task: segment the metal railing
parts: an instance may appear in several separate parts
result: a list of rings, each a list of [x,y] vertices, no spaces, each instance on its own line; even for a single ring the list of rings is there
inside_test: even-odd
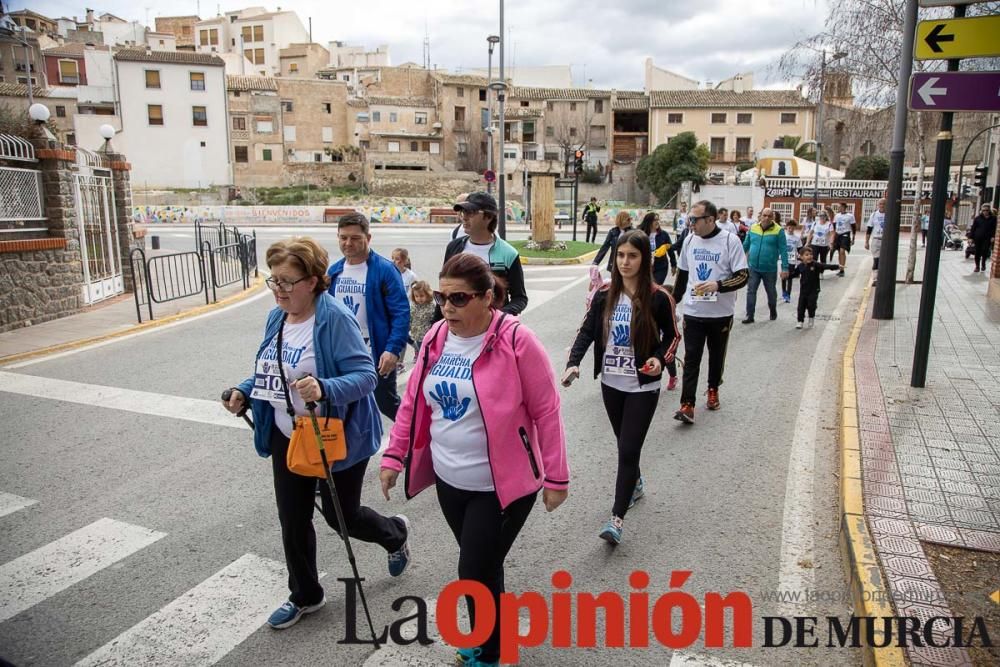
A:
[[[135,248],[130,253],[129,267],[133,280],[137,319],[141,324],[143,305],[146,309],[149,321],[153,319],[153,304],[161,304],[198,295],[203,292],[206,304],[218,302],[217,289],[242,281],[243,290],[250,287],[251,279],[259,274],[256,253],[256,234],[242,234],[235,228],[222,225],[196,226],[198,241],[197,250],[146,256],[144,248]],[[233,242],[215,246],[212,241],[232,240]]]
[[[0,167],[0,221],[19,221],[42,220],[46,219],[43,202],[43,196],[41,172],[37,170],[11,167]]]

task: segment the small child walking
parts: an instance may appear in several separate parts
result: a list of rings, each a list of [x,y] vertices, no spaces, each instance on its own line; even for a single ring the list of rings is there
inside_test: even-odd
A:
[[[784,303],[790,303],[794,281],[794,267],[800,263],[799,252],[804,243],[803,239],[803,235],[796,220],[792,218],[785,224],[785,234],[789,264],[789,270],[787,278],[782,279],[782,295]]]
[[[404,290],[408,295],[413,283],[418,280],[418,277],[412,269],[408,249],[400,247],[393,250],[391,256],[393,263],[399,271],[404,285]]]
[[[789,277],[800,276],[800,292],[797,310],[797,320],[796,329],[802,329],[808,311],[808,328],[813,328],[820,290],[820,278],[824,270],[840,271],[840,265],[815,262],[813,258],[813,248],[805,245],[800,252],[801,261],[789,271]]]
[[[418,280],[412,284],[410,291],[410,335],[416,353],[418,354],[424,337],[433,323],[434,319],[435,308],[432,298],[432,291],[428,281]]]

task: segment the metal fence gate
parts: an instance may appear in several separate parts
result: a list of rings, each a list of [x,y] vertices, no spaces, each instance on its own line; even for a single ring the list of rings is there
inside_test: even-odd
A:
[[[75,195],[84,279],[84,299],[87,304],[92,304],[124,292],[124,286],[115,202],[111,170],[98,166],[102,158],[94,154],[77,148],[78,162],[75,177]]]

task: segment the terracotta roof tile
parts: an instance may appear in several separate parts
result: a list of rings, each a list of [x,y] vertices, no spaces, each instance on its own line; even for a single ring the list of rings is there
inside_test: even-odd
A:
[[[432,75],[443,84],[448,85],[486,86],[488,82],[486,77],[482,76],[474,75],[452,74],[443,72],[436,72]]]
[[[83,43],[67,43],[62,45],[42,50],[44,56],[58,56],[78,58],[82,58],[87,50],[107,52],[110,49],[105,44],[89,46]]]
[[[224,67],[225,63],[222,59],[212,54],[198,53],[186,51],[147,51],[143,49],[124,49],[117,52],[114,56],[116,61],[135,62],[147,62],[171,64],[214,66]]]
[[[4,82],[0,84],[0,97],[27,97],[28,90],[26,84]],[[35,86],[32,91],[34,97],[49,97],[49,90]]]
[[[795,90],[751,90],[740,93],[727,90],[681,90],[677,91],[650,91],[651,108],[811,108],[815,106]]]
[[[396,96],[378,96],[370,95],[365,98],[370,106],[378,105],[381,106],[422,107],[433,107],[434,103],[432,99],[420,97]]]
[[[278,88],[276,80],[272,77],[259,76],[253,75],[226,75],[226,84],[227,90],[234,91],[269,91],[276,92]]]

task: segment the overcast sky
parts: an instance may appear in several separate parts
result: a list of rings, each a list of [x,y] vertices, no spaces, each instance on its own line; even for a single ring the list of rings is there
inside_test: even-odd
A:
[[[506,62],[511,66],[571,64],[575,86],[590,80],[596,88],[641,89],[644,57],[651,56],[656,64],[696,80],[717,82],[739,71],[756,71],[756,85],[774,87],[779,82],[765,81],[767,68],[789,45],[818,31],[827,9],[825,0],[518,0],[507,0],[504,13],[508,36]],[[297,12],[306,26],[311,15],[313,22],[313,40],[324,45],[333,39],[368,46],[388,43],[393,64],[422,61],[425,26],[430,38],[432,64],[452,71],[487,66],[487,35],[498,32],[499,3],[480,0],[333,0],[298,0],[262,5],[271,11],[279,7]],[[205,17],[251,5],[201,0],[175,1],[98,0],[46,0],[30,2],[30,9],[52,17],[83,16],[86,1],[99,13],[108,12],[130,20],[153,23],[156,16],[195,14]],[[25,2],[12,2],[13,10],[25,6]]]

